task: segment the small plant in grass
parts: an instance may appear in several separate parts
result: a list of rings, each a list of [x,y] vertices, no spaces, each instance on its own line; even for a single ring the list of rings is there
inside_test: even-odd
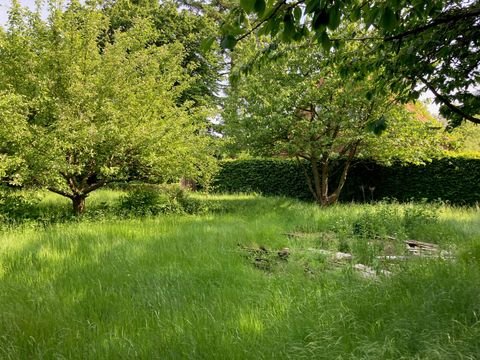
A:
[[[32,193],[27,194],[19,191],[8,189],[0,189],[0,220],[5,223],[20,222],[36,217],[37,213],[37,205],[41,199],[36,194]]]
[[[180,206],[176,199],[176,192],[172,191],[167,193],[162,191],[157,185],[138,185],[131,188],[120,200],[120,211],[126,215],[141,216],[156,215],[160,213],[180,213],[181,211]]]
[[[337,248],[339,252],[348,253],[351,251],[351,247],[348,241],[344,239],[341,239],[338,244],[338,248]]]
[[[427,203],[425,199],[424,201],[415,204],[413,203],[406,207],[405,207],[403,215],[403,221],[406,233],[410,236],[414,236],[417,229],[422,227],[434,225],[438,220],[438,213],[441,203]]]
[[[404,237],[404,228],[401,221],[398,220],[402,218],[402,215],[400,209],[396,203],[381,202],[372,207],[368,207],[353,224],[352,231],[355,236],[369,239],[382,238],[389,236]]]
[[[120,200],[120,209],[122,213],[126,215],[143,216],[162,214],[179,214],[183,213],[192,214],[205,213],[208,209],[207,205],[201,200],[193,198],[186,191],[176,184],[153,185],[144,184],[132,186],[128,191]]]

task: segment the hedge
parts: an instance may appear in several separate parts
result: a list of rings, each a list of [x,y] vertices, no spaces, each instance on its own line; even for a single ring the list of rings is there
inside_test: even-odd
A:
[[[480,201],[480,159],[454,158],[444,158],[435,160],[425,165],[412,165],[404,166],[397,164],[390,166],[383,166],[371,161],[357,161],[351,168],[343,191],[340,200],[345,202],[354,201],[358,202],[391,198],[402,201],[426,199],[431,201],[440,199],[455,204],[474,204]],[[231,160],[222,162],[219,171],[214,180],[214,189],[218,192],[257,192],[266,195],[278,195],[292,197],[307,200],[313,199],[306,183],[303,167],[293,160],[265,159],[254,159],[252,160]]]

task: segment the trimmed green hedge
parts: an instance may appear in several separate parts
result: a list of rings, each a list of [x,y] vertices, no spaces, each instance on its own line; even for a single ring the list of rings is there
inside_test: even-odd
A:
[[[388,167],[379,165],[370,161],[358,161],[351,167],[340,201],[355,201],[359,202],[387,198],[395,198],[401,201],[426,199],[431,200],[441,199],[456,204],[473,204],[480,201],[480,159],[452,158],[436,159],[432,163],[422,166],[411,165],[407,166],[395,165]],[[308,200],[312,199],[305,178],[303,168],[296,161],[290,160],[266,159],[255,159],[253,160],[235,160],[222,162],[220,169],[214,180],[214,189],[219,192],[257,192],[267,195],[280,195]]]

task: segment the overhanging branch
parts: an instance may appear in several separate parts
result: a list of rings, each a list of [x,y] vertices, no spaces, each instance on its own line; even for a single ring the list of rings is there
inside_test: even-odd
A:
[[[432,84],[422,77],[418,77],[421,81],[436,97],[439,100],[453,112],[474,123],[479,124],[480,124],[480,118],[478,118],[466,113],[460,108],[452,103],[447,97],[439,93]]]
[[[444,14],[426,24],[403,32],[392,36],[385,37],[384,40],[389,41],[400,40],[406,37],[419,34],[429,29],[440,25],[458,21],[463,20],[467,18],[476,17],[480,15],[480,6],[477,6],[472,9],[464,9],[449,13]]]

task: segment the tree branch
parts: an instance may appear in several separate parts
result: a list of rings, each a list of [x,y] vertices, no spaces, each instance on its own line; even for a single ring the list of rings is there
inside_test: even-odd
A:
[[[384,40],[387,41],[400,40],[406,37],[413,35],[417,35],[427,30],[436,26],[453,22],[467,18],[479,16],[480,14],[480,7],[478,6],[471,9],[464,9],[457,11],[455,11],[449,14],[447,13],[433,20],[427,24],[406,31],[392,36],[385,37]]]
[[[296,158],[298,163],[299,163],[303,170],[307,183],[307,185],[310,191],[314,198],[314,199],[318,201],[318,198],[316,193],[313,187],[312,181],[310,175],[309,175],[304,163],[300,160],[299,156],[301,156],[303,159],[308,160],[310,160],[305,157],[300,155],[297,155]]]
[[[249,36],[250,34],[254,32],[265,23],[267,22],[274,17],[281,8],[281,7],[287,3],[287,0],[283,0],[279,2],[268,16],[262,19],[251,29],[237,38],[236,41],[238,42]],[[289,5],[286,9],[291,9],[305,2],[305,0],[301,0]]]
[[[447,97],[441,94],[436,90],[432,84],[428,82],[425,78],[421,77],[418,77],[421,81],[436,97],[439,100],[445,105],[452,111],[457,114],[470,121],[477,124],[480,124],[480,118],[475,117],[466,113],[461,109],[457,106],[452,103]]]
[[[73,197],[73,195],[67,193],[61,190],[56,189],[52,187],[48,187],[47,190],[48,190],[59,195],[72,199]]]
[[[87,194],[101,187],[102,187],[107,184],[107,182],[106,180],[102,180],[97,183],[91,185],[85,188],[84,188],[82,192],[85,194]]]

